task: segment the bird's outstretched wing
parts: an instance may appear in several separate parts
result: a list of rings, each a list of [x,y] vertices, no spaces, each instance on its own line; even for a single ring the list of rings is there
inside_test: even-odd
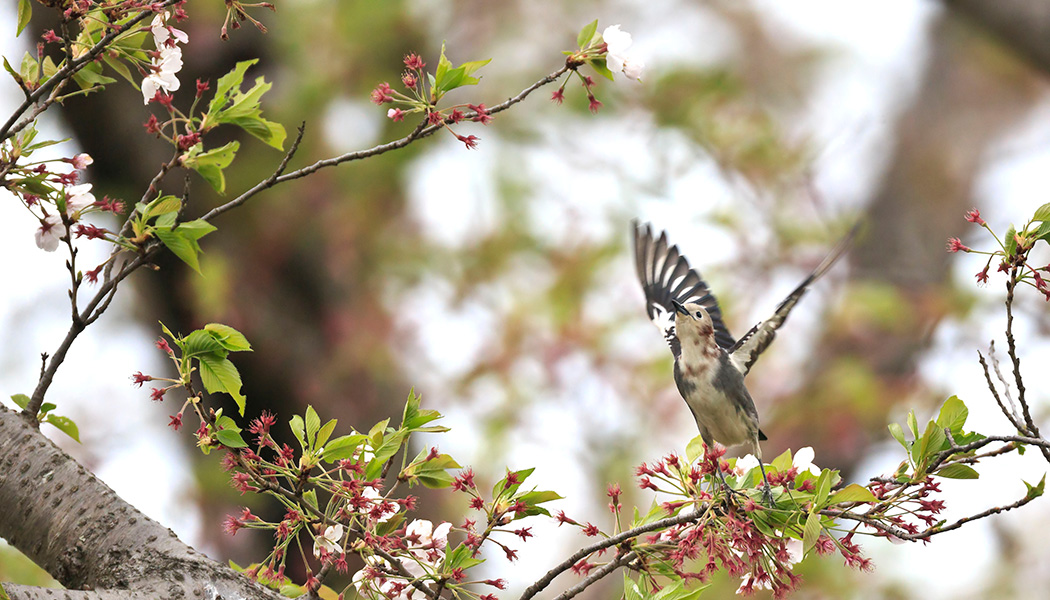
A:
[[[672,300],[685,304],[692,302],[704,306],[710,315],[715,329],[715,339],[720,347],[727,349],[734,345],[734,340],[724,323],[717,300],[699,274],[690,267],[685,257],[681,255],[676,245],[669,245],[666,233],[662,231],[659,238],[654,238],[652,226],[634,221],[634,248],[637,273],[645,294],[647,311],[650,319],[662,329],[675,357],[680,356],[680,345],[674,330],[674,311]]]
[[[776,335],[776,331],[786,320],[790,312],[812,283],[826,273],[851,245],[860,225],[859,221],[823,260],[810,275],[805,278],[777,307],[772,316],[754,326],[738,340],[728,350],[732,364],[744,375],[748,373],[760,354],[771,344]]]

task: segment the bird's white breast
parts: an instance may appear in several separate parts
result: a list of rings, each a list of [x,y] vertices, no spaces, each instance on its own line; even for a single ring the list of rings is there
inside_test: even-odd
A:
[[[702,353],[692,356],[686,352],[686,345],[683,344],[679,366],[682,375],[694,386],[684,398],[691,410],[700,430],[726,447],[753,442],[756,436],[750,417],[741,409],[739,402],[726,397],[725,391],[714,385],[720,361]]]

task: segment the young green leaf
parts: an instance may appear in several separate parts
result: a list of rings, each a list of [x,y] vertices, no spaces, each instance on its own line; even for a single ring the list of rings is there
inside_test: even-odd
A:
[[[686,457],[690,465],[693,463],[699,458],[703,456],[704,450],[703,451],[704,444],[702,435],[697,435],[688,442],[686,449]]]
[[[17,18],[16,37],[19,36],[30,21],[32,14],[32,7],[29,0],[19,0],[17,14]]]
[[[216,438],[221,444],[229,448],[243,448],[248,446],[241,436],[239,431],[225,429],[215,431]]]
[[[365,434],[350,434],[334,439],[324,446],[324,451],[322,455],[323,460],[330,462],[351,458],[368,438]]]
[[[320,427],[320,419],[318,415],[311,405],[308,405],[305,412],[306,439],[309,447],[313,448],[315,443],[315,436]]]
[[[10,397],[13,402],[20,408],[24,410],[28,405],[30,401],[30,397],[24,394],[15,394]]]
[[[193,147],[183,156],[182,161],[183,166],[193,169],[199,173],[219,194],[225,194],[225,181],[223,170],[231,164],[239,147],[239,142],[232,141],[219,148],[203,151],[203,144],[198,144]]]
[[[804,527],[803,542],[804,553],[808,553],[813,548],[819,537],[821,530],[821,515],[817,512],[811,512],[808,516]]]
[[[74,421],[67,417],[50,414],[44,420],[44,422],[49,423],[79,443],[80,443],[78,428]]]
[[[230,351],[253,351],[245,336],[235,329],[226,325],[215,323],[209,323],[204,326],[204,330],[210,333],[223,348]]]
[[[1037,485],[1033,486],[1022,480],[1025,484],[1027,489],[1026,499],[1030,500],[1042,496],[1044,492],[1046,475],[1045,474]]]
[[[936,475],[947,478],[958,479],[975,479],[979,478],[979,473],[971,467],[967,465],[958,463],[954,463],[941,468],[935,472]]]
[[[968,416],[968,410],[964,403],[956,396],[953,395],[945,401],[941,409],[936,422],[940,429],[948,428],[953,434],[962,432],[962,427],[964,426]]]
[[[870,490],[855,483],[852,483],[848,485],[832,494],[828,502],[830,504],[836,504],[848,502],[876,502],[877,498]]]
[[[1050,203],[1046,203],[1039,207],[1035,212],[1032,218],[1032,221],[1050,221]]]
[[[227,359],[211,354],[207,354],[199,356],[200,375],[206,390],[210,393],[224,392],[229,394],[237,404],[240,413],[243,417],[246,400],[241,393],[242,382],[239,373],[233,363]]]
[[[597,19],[582,28],[577,37],[577,45],[581,50],[587,48],[590,44],[596,32],[598,21]]]

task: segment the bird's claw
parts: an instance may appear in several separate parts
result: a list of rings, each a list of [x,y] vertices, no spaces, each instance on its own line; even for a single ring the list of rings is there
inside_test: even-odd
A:
[[[767,483],[764,484],[762,494],[764,502],[769,508],[775,508],[775,502],[772,491],[771,486]]]

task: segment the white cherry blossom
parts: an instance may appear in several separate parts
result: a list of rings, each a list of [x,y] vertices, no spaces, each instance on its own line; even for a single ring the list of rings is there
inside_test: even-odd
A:
[[[90,191],[92,184],[81,184],[66,188],[66,212],[71,218],[75,218],[78,213],[96,202],[94,195]]]
[[[627,78],[639,80],[644,69],[644,62],[633,56],[628,50],[633,42],[631,34],[620,30],[620,24],[607,27],[602,33],[602,37],[607,46],[606,65],[613,73],[622,72]]]
[[[35,233],[35,239],[38,247],[48,252],[53,252],[58,248],[60,240],[67,232],[66,228],[60,216],[56,215],[49,215],[41,220],[41,225]]]
[[[812,447],[802,447],[793,455],[793,465],[800,473],[807,470],[812,474],[816,476],[820,476],[821,469],[812,462],[815,456],[815,453]]]
[[[315,558],[321,558],[322,548],[331,554],[336,554],[342,552],[341,543],[344,533],[342,524],[338,524],[327,527],[322,535],[315,538],[315,542],[313,551]]]
[[[149,104],[159,89],[169,93],[179,90],[181,84],[176,75],[181,69],[183,65],[181,49],[176,47],[166,47],[160,50],[160,56],[152,59],[151,67],[152,71],[143,81],[141,88],[144,99],[144,104]]]

